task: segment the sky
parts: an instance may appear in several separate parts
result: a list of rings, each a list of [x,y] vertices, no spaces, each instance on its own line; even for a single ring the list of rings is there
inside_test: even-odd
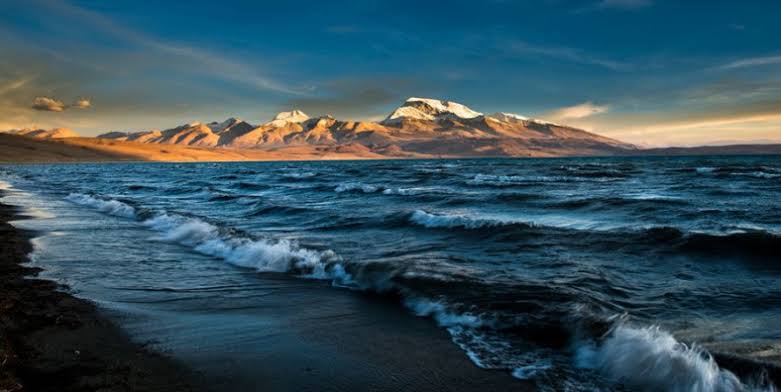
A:
[[[483,113],[508,112],[572,125],[643,146],[781,142],[781,2],[623,0],[455,1],[432,2],[414,1],[203,1],[1,0],[0,5],[0,129],[69,127],[89,137],[103,132],[164,129],[195,121],[210,122],[236,116],[254,124],[267,123],[277,112],[299,108],[311,116],[330,114],[339,119],[380,120],[410,96],[444,99],[462,103]]]

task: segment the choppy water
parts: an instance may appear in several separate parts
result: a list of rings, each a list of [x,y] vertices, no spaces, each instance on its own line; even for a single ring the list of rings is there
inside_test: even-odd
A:
[[[39,246],[36,258],[72,261],[45,264],[49,274],[97,301],[106,300],[96,286],[121,291],[112,297],[151,303],[173,292],[217,298],[229,305],[233,296],[248,300],[236,282],[240,272],[276,273],[332,282],[335,290],[351,289],[394,294],[410,312],[431,318],[449,331],[453,340],[478,367],[505,370],[548,389],[582,389],[715,390],[773,389],[761,374],[724,368],[709,353],[730,353],[755,360],[781,363],[781,157],[683,158],[607,158],[188,164],[91,164],[0,167],[0,179],[25,192],[14,198],[50,220],[48,246]],[[126,263],[101,269],[104,260],[121,257]],[[214,270],[216,259],[240,268]],[[83,249],[98,241],[101,251]],[[232,287],[229,295],[219,287]]]

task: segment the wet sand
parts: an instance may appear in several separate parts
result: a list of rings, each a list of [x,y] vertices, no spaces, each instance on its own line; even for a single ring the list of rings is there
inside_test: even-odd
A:
[[[37,269],[21,266],[30,250],[31,233],[19,230],[8,224],[9,220],[20,219],[13,208],[3,205],[0,209],[0,234],[4,243],[0,257],[0,274],[3,284],[0,294],[0,333],[3,339],[2,356],[7,359],[2,368],[0,390],[56,390],[60,391],[95,390],[335,391],[432,391],[535,390],[532,385],[511,377],[508,372],[483,370],[475,366],[451,340],[447,332],[429,319],[412,316],[395,298],[382,297],[333,288],[324,282],[304,281],[282,275],[244,272],[248,279],[270,289],[273,294],[249,299],[239,305],[216,296],[203,303],[180,304],[147,314],[105,309],[57,290],[56,284],[49,281],[22,278],[36,273]],[[196,310],[182,312],[182,307]],[[149,342],[143,346],[133,342]]]
[[[93,390],[118,391],[196,391],[197,377],[183,366],[168,358],[154,353],[132,342],[126,334],[106,319],[94,305],[60,291],[55,283],[32,278],[39,270],[19,265],[26,261],[31,248],[29,240],[33,233],[18,230],[7,222],[18,218],[15,208],[0,203],[0,283],[0,386],[0,391],[89,391]]]

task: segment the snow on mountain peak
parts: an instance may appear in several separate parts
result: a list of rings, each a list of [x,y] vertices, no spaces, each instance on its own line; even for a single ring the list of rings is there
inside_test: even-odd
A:
[[[282,126],[288,123],[299,123],[308,120],[310,117],[300,110],[295,109],[291,111],[283,112],[278,113],[269,124],[276,126]]]
[[[223,131],[242,121],[236,118],[231,117],[220,123],[212,122],[207,125],[213,132],[219,132]]]
[[[498,120],[503,121],[528,121],[529,119],[530,118],[524,116],[513,113],[499,112],[498,112],[491,115],[489,116],[491,117]]]
[[[438,120],[455,116],[464,119],[469,119],[481,116],[484,114],[473,110],[464,105],[454,102],[442,100],[425,98],[409,97],[404,104],[389,115],[385,122],[393,122],[398,121],[404,118],[409,118],[421,120]]]

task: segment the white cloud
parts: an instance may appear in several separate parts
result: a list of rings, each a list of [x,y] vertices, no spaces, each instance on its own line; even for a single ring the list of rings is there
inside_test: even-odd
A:
[[[609,108],[607,105],[596,105],[589,101],[576,105],[562,108],[554,111],[546,117],[562,120],[571,119],[579,119],[607,112]]]
[[[66,105],[62,102],[53,98],[45,97],[36,97],[33,101],[32,108],[36,110],[44,111],[61,112],[66,109]]]
[[[735,61],[725,64],[718,68],[724,70],[766,65],[781,64],[781,54],[776,56],[770,56],[749,58]]]

